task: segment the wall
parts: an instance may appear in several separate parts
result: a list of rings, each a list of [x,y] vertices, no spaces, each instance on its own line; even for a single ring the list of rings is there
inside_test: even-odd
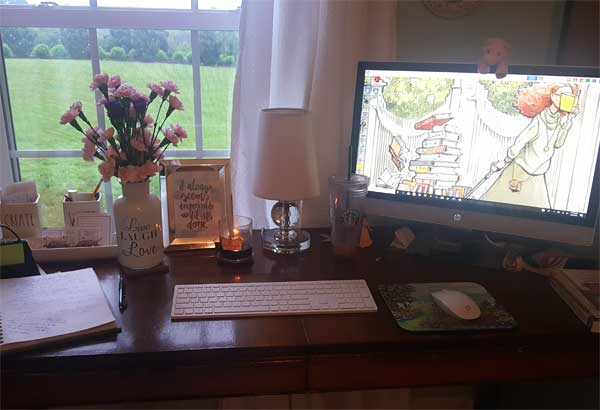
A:
[[[565,22],[560,49],[558,55],[558,64],[566,65],[599,66],[599,42],[600,2],[597,0],[573,0],[566,3],[565,11]]]
[[[398,46],[400,59],[404,61],[415,61],[476,62],[483,42],[489,37],[503,37],[513,45],[513,55],[512,62],[516,64],[556,64],[564,10],[564,1],[482,1],[479,7],[469,15],[453,19],[446,19],[435,16],[427,9],[420,0],[401,0],[399,8],[399,29]]]

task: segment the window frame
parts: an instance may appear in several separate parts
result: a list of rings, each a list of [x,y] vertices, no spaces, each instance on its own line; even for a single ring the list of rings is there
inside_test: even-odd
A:
[[[233,10],[204,10],[198,8],[198,0],[190,0],[190,9],[154,9],[122,7],[105,7],[97,6],[97,0],[89,0],[89,6],[4,5],[0,5],[0,27],[65,28],[89,29],[90,60],[92,64],[91,77],[100,73],[100,64],[97,33],[97,29],[147,29],[189,31],[191,40],[195,135],[196,149],[169,150],[169,157],[193,157],[197,158],[230,157],[230,149],[222,150],[212,150],[204,149],[202,129],[200,54],[199,31],[239,31],[240,8]],[[9,161],[5,161],[3,151],[0,167],[2,186],[7,180],[20,181],[19,158],[66,158],[81,157],[81,149],[42,150],[22,150],[18,149],[12,118],[4,57],[0,49],[0,100],[3,104],[0,108],[0,147],[7,148]],[[112,186],[109,182],[104,184],[107,211],[111,214],[113,201]],[[104,128],[106,123],[104,110],[98,106],[96,111],[98,126]],[[96,92],[96,101],[101,98]]]

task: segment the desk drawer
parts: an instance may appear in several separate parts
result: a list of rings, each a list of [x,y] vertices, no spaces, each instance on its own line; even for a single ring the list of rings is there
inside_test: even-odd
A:
[[[2,408],[27,407],[38,407],[131,401],[166,400],[218,396],[242,395],[251,394],[255,395],[300,392],[306,390],[306,360],[296,358],[285,358],[266,361],[239,363],[222,363],[210,366],[131,368],[93,372],[70,372],[32,373],[3,372],[1,384],[2,388]]]
[[[591,352],[570,352],[553,355],[547,352],[540,353],[516,352],[473,352],[459,353],[395,353],[391,352],[354,355],[312,355],[308,367],[308,385],[310,391],[330,391],[360,389],[398,388],[407,387],[462,384],[496,383],[563,378],[597,377],[597,360],[590,360]]]

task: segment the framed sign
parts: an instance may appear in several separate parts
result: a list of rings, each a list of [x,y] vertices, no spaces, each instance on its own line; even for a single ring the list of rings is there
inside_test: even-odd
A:
[[[166,183],[168,234],[168,242],[167,251],[214,248],[215,242],[219,242],[219,222],[224,223],[229,228],[233,220],[230,173],[230,159],[217,159],[185,160],[162,160],[165,171]]]

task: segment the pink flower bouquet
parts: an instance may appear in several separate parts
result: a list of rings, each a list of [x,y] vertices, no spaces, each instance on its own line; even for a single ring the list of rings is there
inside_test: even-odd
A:
[[[107,74],[100,74],[95,76],[90,86],[91,91],[98,91],[103,95],[97,104],[104,106],[112,127],[106,129],[94,128],[82,110],[82,102],[75,102],[60,118],[60,124],[69,124],[83,135],[83,159],[91,162],[96,158],[102,161],[98,167],[104,181],[108,182],[113,175],[120,178],[122,183],[139,182],[145,181],[160,171],[158,163],[163,157],[165,150],[172,144],[176,146],[182,139],[187,138],[187,132],[178,124],[163,129],[164,124],[174,111],[183,109],[183,104],[174,94],[179,93],[177,86],[173,81],[164,81],[158,84],[148,84],[150,94],[146,95],[121,81],[120,76],[116,75],[111,77]],[[156,121],[147,112],[150,104],[157,99],[160,100]],[[85,132],[79,123],[78,118],[89,127]],[[159,119],[162,111],[163,117]]]

